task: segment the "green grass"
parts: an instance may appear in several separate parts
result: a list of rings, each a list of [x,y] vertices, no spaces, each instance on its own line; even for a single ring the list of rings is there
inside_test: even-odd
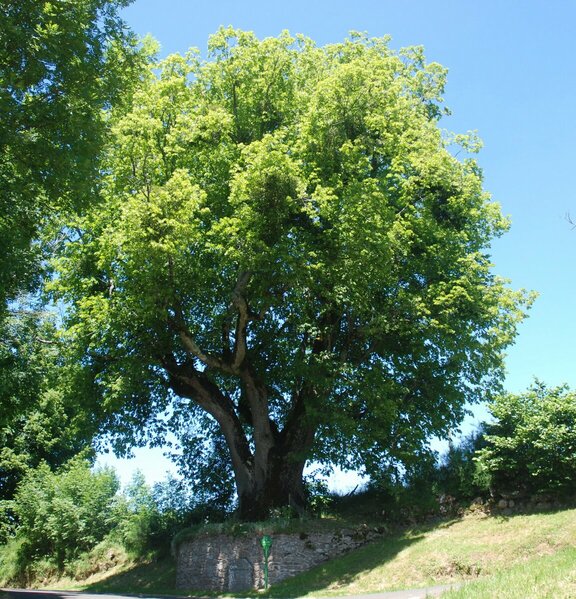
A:
[[[495,575],[503,575],[511,566],[520,568],[528,562],[543,563],[542,570],[547,571],[546,562],[556,556],[566,555],[567,562],[573,554],[576,543],[576,509],[553,513],[515,516],[508,518],[487,517],[478,515],[434,526],[417,528],[373,544],[275,586],[270,593],[273,597],[296,597],[366,593],[474,580]],[[480,593],[477,597],[501,596]],[[518,596],[539,597],[529,593]]]
[[[83,579],[78,580],[74,577],[63,577],[56,580],[52,580],[46,585],[41,586],[45,589],[64,589],[74,591],[87,591],[107,593],[122,593],[137,594],[148,593],[172,595],[177,594],[187,594],[174,590],[174,583],[176,576],[175,560],[169,556],[161,559],[142,562],[137,562],[128,558],[106,572],[96,572]]]
[[[154,562],[136,565],[111,577],[83,586],[82,589],[96,592],[117,593],[127,592],[165,594],[178,594],[174,587],[174,583],[176,576],[176,569],[174,560],[168,557]]]
[[[544,599],[574,599],[576,595],[576,547],[567,547],[552,555],[530,559],[484,579],[469,583],[458,590],[448,592],[442,595],[443,599],[526,599],[526,597]]]
[[[426,525],[399,532],[274,586],[266,593],[258,592],[251,595],[279,597],[332,596],[375,592],[458,582],[465,583],[460,590],[451,592],[444,597],[464,599],[576,597],[576,509],[557,512],[499,517],[471,514],[462,519]],[[122,593],[182,594],[174,590],[175,566],[171,557],[139,565],[127,559],[104,572],[100,571],[81,581],[67,580],[51,581],[51,588]]]

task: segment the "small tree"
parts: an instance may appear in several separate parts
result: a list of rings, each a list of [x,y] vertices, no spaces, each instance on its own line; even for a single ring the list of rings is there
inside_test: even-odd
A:
[[[576,493],[576,395],[565,386],[548,388],[542,382],[537,382],[523,394],[506,394],[496,397],[489,408],[496,421],[486,425],[485,439],[488,445],[479,451],[479,463],[489,474],[492,488],[497,492],[548,493],[564,495]]]
[[[26,305],[21,301],[20,310],[0,322],[0,500],[11,500],[20,481],[27,471],[36,468],[44,461],[53,471],[89,446],[96,430],[93,404],[85,403],[79,407],[76,395],[80,381],[64,365],[57,329],[52,319],[38,309],[37,304]]]

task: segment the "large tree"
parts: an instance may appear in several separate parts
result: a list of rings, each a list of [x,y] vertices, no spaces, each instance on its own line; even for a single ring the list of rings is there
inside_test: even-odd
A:
[[[126,81],[139,65],[134,36],[127,31],[118,14],[119,9],[131,0],[0,0],[0,190],[0,315],[7,301],[13,300],[22,290],[34,288],[44,251],[38,241],[41,229],[59,213],[79,209],[94,192],[104,126],[102,109],[119,100]]]
[[[26,292],[36,291],[51,247],[43,242],[48,236],[45,232],[56,226],[63,214],[82,211],[97,194],[100,170],[100,160],[107,124],[104,110],[113,104],[118,107],[129,97],[130,85],[138,76],[145,62],[134,35],[127,30],[118,13],[130,0],[0,0],[0,447],[0,498],[10,497],[26,467],[45,459],[53,466],[59,465],[90,438],[88,430],[80,432],[70,419],[70,404],[64,409],[60,392],[54,389],[54,383],[66,378],[62,374],[54,375],[58,364],[57,338],[43,339],[53,328],[29,302]]]
[[[354,35],[344,43],[318,48],[310,40],[285,34],[260,41],[252,34],[224,28],[210,39],[208,60],[201,60],[196,52],[171,56],[141,84],[128,113],[114,117],[99,205],[68,228],[76,234],[59,258],[53,290],[72,307],[67,318],[70,346],[93,377],[111,431],[137,440],[145,425],[166,426],[158,415],[169,409],[174,420],[207,422],[202,431],[224,437],[235,479],[241,518],[261,518],[274,506],[304,505],[303,467],[312,458],[328,463],[364,465],[372,473],[415,459],[431,434],[444,434],[460,422],[466,403],[499,386],[504,348],[512,341],[527,298],[491,272],[489,242],[507,229],[507,221],[482,188],[481,172],[474,159],[457,160],[449,146],[459,141],[470,150],[471,139],[444,135],[439,126],[445,70],[437,64],[426,64],[420,47],[393,52],[386,40]]]

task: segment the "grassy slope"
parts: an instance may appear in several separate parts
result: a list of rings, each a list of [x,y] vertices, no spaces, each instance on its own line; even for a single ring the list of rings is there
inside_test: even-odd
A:
[[[502,573],[518,565],[519,572],[531,561],[530,568],[539,569],[544,576],[549,565],[555,564],[558,568],[557,575],[562,578],[571,568],[576,570],[576,510],[567,510],[562,512],[516,516],[505,518],[471,515],[463,519],[441,524],[434,527],[415,529],[393,538],[384,540],[326,564],[296,578],[277,585],[271,593],[276,597],[351,594],[372,592],[472,580]],[[474,597],[504,597],[501,587],[498,594],[480,593]],[[517,597],[540,597],[526,590]],[[452,594],[455,598],[469,596]]]
[[[566,547],[551,555],[526,560],[496,574],[465,585],[459,590],[450,592],[443,595],[443,599],[485,599],[489,598],[506,599],[524,599],[528,597],[542,599],[574,599],[576,595],[576,549],[572,547]]]
[[[576,597],[576,509],[559,512],[512,516],[508,518],[470,515],[463,519],[414,529],[384,539],[273,587],[269,593],[273,597],[290,597],[365,593],[462,581],[468,581],[464,588],[445,596],[463,599],[546,597]],[[96,590],[102,592],[173,593],[174,565],[170,559],[142,566],[124,564],[106,573],[81,582],[60,581],[52,587]]]
[[[71,578],[65,578],[58,580],[54,580],[44,587],[48,589],[63,589],[77,591],[89,591],[107,593],[149,594],[149,593],[170,595],[179,593],[174,589],[174,583],[176,576],[176,572],[174,560],[170,558],[166,558],[148,563],[138,563],[128,560],[106,572],[96,573],[83,580],[75,580]]]

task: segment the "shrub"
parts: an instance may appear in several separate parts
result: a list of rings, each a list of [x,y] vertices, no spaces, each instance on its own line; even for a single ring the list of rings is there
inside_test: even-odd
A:
[[[131,482],[117,501],[115,518],[119,524],[113,533],[132,556],[143,557],[149,552],[166,553],[170,550],[172,537],[181,529],[196,523],[221,519],[218,510],[209,505],[195,505],[184,482],[170,477],[165,482],[157,483],[151,488],[146,482],[142,472],[136,472]]]
[[[157,549],[156,536],[162,528],[162,518],[151,490],[147,484],[144,475],[138,470],[134,475],[131,482],[124,491],[117,499],[116,510],[116,518],[118,525],[114,533],[120,540],[128,552],[134,556],[141,556],[150,550]]]
[[[16,528],[16,520],[13,507],[13,501],[9,500],[0,500],[0,545],[7,543],[9,539],[13,536]]]
[[[495,419],[495,423],[486,425],[486,447],[478,452],[479,465],[484,468],[490,478],[490,484],[495,492],[528,494],[543,493],[565,496],[576,492],[576,395],[565,386],[550,389],[540,382],[536,383],[523,394],[505,394],[496,398],[489,409]]]
[[[18,487],[13,506],[19,524],[17,534],[22,541],[19,552],[24,560],[33,561],[43,557],[50,558],[60,570],[81,552],[89,550],[102,540],[115,524],[111,507],[119,487],[117,478],[112,470],[106,469],[91,472],[89,461],[77,456],[56,472],[52,472],[46,463],[27,473]]]
[[[436,473],[436,488],[438,493],[453,497],[458,501],[468,501],[480,496],[486,496],[489,492],[489,480],[484,469],[477,461],[477,452],[487,445],[484,435],[484,424],[480,429],[463,438],[458,443],[450,442],[447,453],[442,457]]]

